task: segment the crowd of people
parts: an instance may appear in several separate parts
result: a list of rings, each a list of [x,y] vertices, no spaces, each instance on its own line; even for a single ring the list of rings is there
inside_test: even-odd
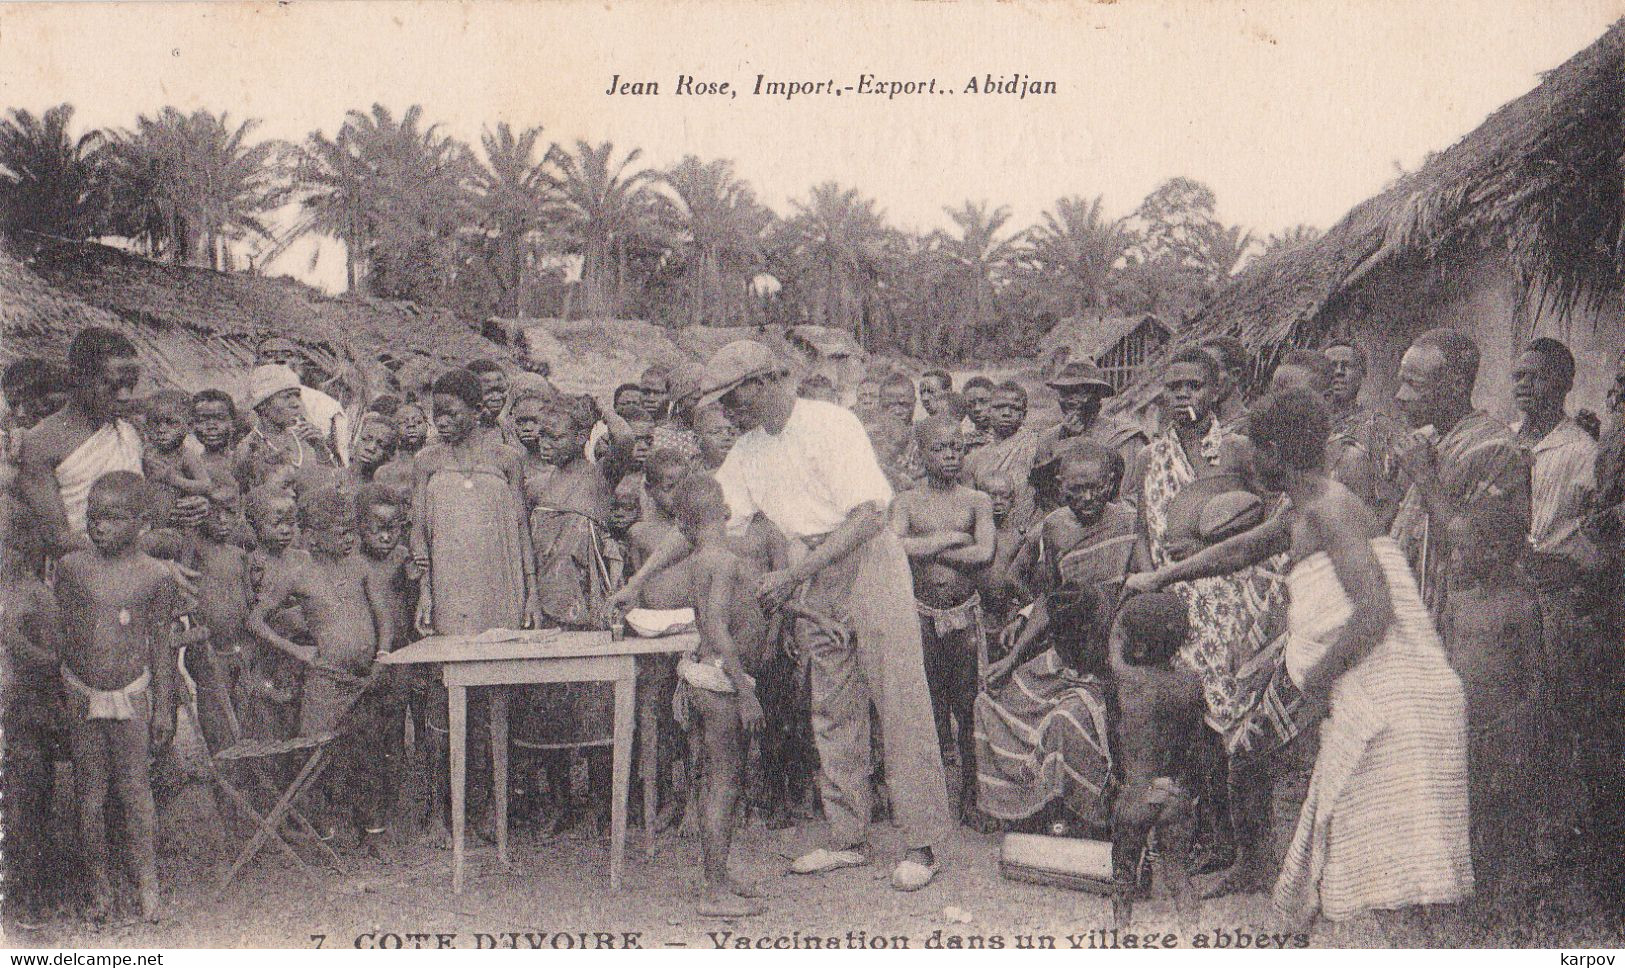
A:
[[[817,875],[870,862],[869,824],[887,815],[903,834],[890,883],[905,892],[929,885],[951,826],[1109,839],[1124,894],[1161,880],[1186,912],[1199,896],[1272,891],[1275,910],[1296,923],[1537,893],[1563,870],[1601,878],[1620,831],[1620,565],[1625,536],[1625,429],[1602,442],[1565,411],[1575,360],[1559,341],[1532,340],[1513,368],[1514,426],[1473,407],[1479,350],[1457,331],[1427,331],[1403,354],[1392,408],[1361,403],[1367,356],[1352,339],[1284,353],[1256,400],[1248,350],[1227,338],[1177,351],[1163,364],[1157,427],[1102,414],[1115,386],[1090,363],[1070,362],[1045,378],[1059,400],[1060,422],[1035,428],[1021,383],[886,370],[865,377],[850,408],[826,377],[796,378],[763,344],[733,342],[699,366],[653,367],[600,404],[489,359],[408,377],[347,408],[320,389],[302,349],[281,337],[262,341],[242,400],[218,389],[143,394],[135,348],[118,333],[93,327],[76,335],[65,362],[25,359],[7,366],[3,599],[7,902],[32,916],[83,894],[94,917],[118,905],[106,820],[112,801],[142,915],[160,910],[154,789],[173,759],[177,709],[187,708],[211,754],[245,741],[337,734],[339,752],[309,811],[323,837],[384,857],[408,771],[430,777],[426,825],[446,826],[446,703],[435,682],[379,660],[420,637],[524,628],[608,629],[643,610],[690,610],[700,645],[687,657],[643,661],[638,691],[647,713],[681,726],[657,752],[659,787],[701,835],[705,915],[739,917],[765,911],[759,889],[730,874],[731,836],[746,810],[781,828],[822,813],[829,841],[792,861],[790,874]],[[602,685],[513,689],[516,818],[546,831],[605,822],[612,698]],[[489,824],[487,691],[471,690],[471,789],[477,830]],[[48,837],[55,761],[73,761],[76,862]]]

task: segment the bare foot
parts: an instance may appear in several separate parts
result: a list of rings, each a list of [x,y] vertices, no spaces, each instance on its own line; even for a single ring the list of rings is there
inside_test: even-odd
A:
[[[139,900],[142,920],[151,923],[159,922],[160,898],[157,887],[145,887],[139,891]]]

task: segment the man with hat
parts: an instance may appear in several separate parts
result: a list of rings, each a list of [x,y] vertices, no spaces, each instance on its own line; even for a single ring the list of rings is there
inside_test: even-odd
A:
[[[350,438],[349,418],[340,402],[323,391],[307,385],[306,370],[310,363],[304,353],[292,340],[278,336],[266,336],[256,346],[256,366],[281,365],[294,371],[299,382],[300,396],[307,420],[295,430],[308,443],[315,443],[319,438],[336,455],[340,464],[347,463]]]
[[[1138,426],[1100,414],[1104,400],[1116,394],[1116,389],[1097,366],[1087,361],[1074,361],[1066,364],[1045,383],[1058,393],[1061,422],[1040,434],[1037,457],[1030,482],[1037,491],[1040,507],[1050,509],[1060,505],[1054,486],[1056,470],[1071,441],[1086,439],[1116,451],[1122,456],[1126,468],[1136,467],[1135,458],[1150,439]],[[1132,505],[1138,488],[1138,480],[1124,479],[1119,496]]]
[[[279,475],[285,475],[301,493],[336,485],[342,480],[337,459],[320,432],[312,433],[303,403],[303,388],[297,372],[285,365],[260,365],[250,373],[248,403],[257,418],[255,425],[238,445],[237,460],[241,478],[254,487]]]
[[[885,525],[892,493],[861,423],[849,410],[823,401],[798,399],[786,369],[761,343],[745,340],[727,344],[709,359],[701,380],[700,407],[716,401],[742,433],[715,474],[728,500],[732,528],[741,528],[760,512],[791,540],[791,567],[762,576],[757,589],[766,606],[778,607],[795,597],[797,641],[812,666],[811,720],[821,761],[820,788],[833,843],[797,858],[791,870],[814,875],[864,863],[871,798],[870,706],[879,709],[887,782],[907,853],[891,875],[894,888],[914,891],[928,884],[938,869],[931,848],[951,826],[943,767],[927,687],[910,568],[898,536]],[[634,602],[647,576],[684,556],[687,544],[677,535],[656,551],[616,598],[617,605]]]

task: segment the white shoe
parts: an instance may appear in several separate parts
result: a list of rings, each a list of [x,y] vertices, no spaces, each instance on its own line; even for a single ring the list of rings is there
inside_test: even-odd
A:
[[[900,891],[909,892],[920,890],[931,882],[939,868],[934,864],[929,866],[914,860],[904,860],[894,869],[891,880],[893,888]]]
[[[863,853],[853,850],[832,850],[825,848],[817,848],[793,860],[790,869],[792,873],[808,875],[828,873],[840,869],[864,865],[868,861]]]

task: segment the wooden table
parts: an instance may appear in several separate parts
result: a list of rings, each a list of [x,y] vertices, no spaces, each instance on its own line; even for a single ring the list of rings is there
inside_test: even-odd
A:
[[[550,683],[609,682],[614,684],[615,707],[612,752],[613,771],[610,888],[619,888],[623,868],[634,717],[637,656],[692,652],[699,642],[696,633],[613,641],[608,631],[524,631],[505,641],[482,640],[475,636],[431,636],[382,658],[386,664],[433,664],[438,666],[448,697],[454,893],[462,892],[466,818],[467,688],[473,686],[494,686],[490,698],[490,723],[498,862],[507,865],[508,736],[507,686]],[[644,716],[644,828],[652,846],[654,759],[657,738],[653,715]]]

